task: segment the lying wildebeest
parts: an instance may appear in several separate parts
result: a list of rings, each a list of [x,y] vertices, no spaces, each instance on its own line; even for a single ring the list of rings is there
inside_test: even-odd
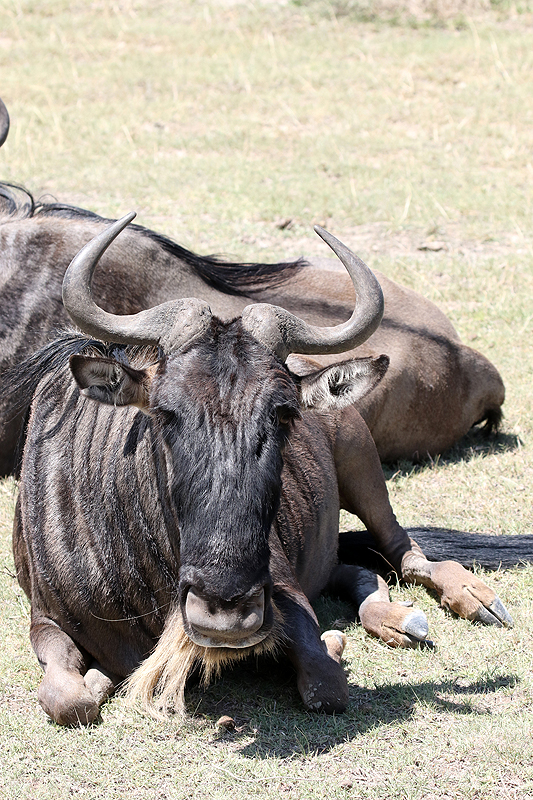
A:
[[[432,456],[451,446],[475,424],[486,421],[488,430],[498,425],[505,389],[496,368],[482,355],[462,343],[449,320],[431,302],[379,274],[386,304],[382,324],[358,351],[359,356],[389,355],[390,365],[385,378],[358,403],[358,408],[370,429],[382,460]],[[118,314],[134,313],[174,297],[197,297],[206,300],[217,317],[227,321],[239,315],[250,302],[277,304],[317,326],[337,325],[350,316],[354,290],[346,273],[336,271],[336,262],[331,259],[275,264],[237,264],[195,255],[164,236],[138,226],[131,226],[105,255],[93,281],[96,301],[110,312]],[[61,285],[66,268],[77,252],[110,222],[88,211],[55,203],[36,203],[28,192],[0,183],[0,375],[46,342],[51,330],[63,327],[68,321],[61,302]],[[16,396],[7,397],[0,392],[0,476],[11,473],[15,465],[15,450],[25,412]],[[332,362],[334,358],[320,355],[313,361],[293,355],[290,368],[301,375]],[[7,111],[3,133],[7,136]]]
[[[488,429],[498,426],[504,395],[503,383],[495,367],[481,354],[462,343],[449,320],[433,303],[377,273],[386,300],[382,324],[357,352],[368,357],[386,353],[391,363],[384,379],[358,403],[358,409],[372,432],[382,461],[435,455],[449,447],[476,424],[486,420]],[[168,299],[191,296],[205,299],[218,317],[226,321],[240,314],[247,304],[265,302],[281,306],[317,326],[336,325],[349,316],[354,293],[348,277],[330,267],[331,259],[266,265],[225,263],[215,258],[196,256],[163,236],[133,225],[105,256],[94,282],[95,299],[110,312],[121,314],[134,313]],[[63,327],[68,322],[61,301],[61,285],[66,268],[78,250],[111,222],[87,211],[57,204],[35,204],[29,194],[18,195],[12,187],[0,186],[0,374],[47,342],[51,330]],[[17,397],[0,397],[0,475],[14,471],[15,450],[24,415]],[[289,366],[301,375],[334,362],[332,357],[318,356],[313,360],[293,354]]]
[[[364,628],[392,644],[408,645],[425,640],[428,625],[422,613],[389,602],[386,582],[366,570],[337,562],[339,506],[357,514],[375,538],[379,550],[403,579],[435,589],[444,604],[466,618],[511,625],[511,618],[495,594],[478,578],[453,561],[430,563],[393,517],[375,445],[353,403],[379,383],[387,367],[387,357],[351,359],[299,378],[285,366],[290,352],[332,355],[358,348],[379,324],[384,303],[379,284],[365,265],[330,234],[320,232],[347,269],[358,297],[349,321],[327,329],[311,325],[277,305],[250,304],[231,322],[220,321],[205,302],[194,298],[169,301],[134,315],[107,314],[92,300],[92,270],[103,252],[132,216],[113,224],[83,249],[66,272],[63,294],[65,306],[76,325],[93,340],[75,333],[46,348],[33,362],[34,398],[30,414],[14,528],[14,550],[18,579],[31,600],[31,642],[45,673],[38,695],[44,710],[58,723],[90,722],[113,687],[132,674],[131,689],[148,703],[155,690],[163,706],[180,700],[188,671],[199,661],[208,675],[225,663],[253,653],[285,652],[295,665],[299,690],[306,708],[328,712],[343,711],[349,694],[342,665],[343,635],[336,631],[321,635],[310,601],[326,588],[356,604]]]

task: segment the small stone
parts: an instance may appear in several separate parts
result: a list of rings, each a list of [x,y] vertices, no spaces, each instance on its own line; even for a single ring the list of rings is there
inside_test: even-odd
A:
[[[446,242],[440,241],[427,241],[417,247],[419,251],[431,251],[436,252],[444,250],[448,250],[448,246],[447,246]]]
[[[226,715],[222,715],[219,719],[216,724],[217,726],[226,730],[231,731],[235,730],[236,725],[234,719]]]
[[[278,220],[276,223],[276,227],[280,230],[288,230],[292,228],[293,226],[293,219],[291,218],[285,218],[287,219]]]

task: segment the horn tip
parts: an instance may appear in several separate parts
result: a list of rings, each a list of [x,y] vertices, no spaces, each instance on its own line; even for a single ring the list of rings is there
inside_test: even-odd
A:
[[[322,239],[326,244],[333,249],[335,249],[335,245],[342,244],[336,237],[324,228],[318,225],[314,225],[314,230]]]
[[[341,248],[348,249],[340,240],[328,231],[322,227],[318,225],[314,225],[314,230],[331,249],[338,255],[338,249]]]

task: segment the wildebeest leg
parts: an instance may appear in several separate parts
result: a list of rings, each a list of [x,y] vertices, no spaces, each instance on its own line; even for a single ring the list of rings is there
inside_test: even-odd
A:
[[[481,621],[490,624],[512,626],[512,619],[497,595],[478,578],[459,564],[453,561],[429,562],[414,540],[410,539],[398,523],[392,510],[378,455],[369,431],[354,407],[343,410],[342,423],[338,430],[335,446],[335,461],[338,479],[341,507],[358,516],[375,538],[378,548],[395,571],[406,581],[425,585],[438,593],[442,604],[464,618]]]
[[[113,692],[119,679],[109,674],[95,661],[91,661],[76,645],[71,638],[54,623],[48,620],[42,619],[32,623],[30,634],[31,643],[45,674],[38,691],[38,699],[45,712],[59,725],[87,725],[94,721],[102,704]]]
[[[476,576],[455,561],[429,562],[413,539],[412,548],[403,558],[402,567],[402,576],[406,581],[421,584],[437,592],[442,605],[464,618],[498,626],[513,627],[513,619],[495,592]]]
[[[408,535],[398,523],[392,509],[378,454],[369,430],[354,406],[343,410],[340,426],[337,431],[334,454],[339,490],[340,506],[358,517],[375,538],[377,547],[392,569],[401,575],[402,559],[411,549],[411,542]]]
[[[334,569],[326,591],[347,600],[356,606],[362,626],[367,632],[391,646],[414,647],[425,641],[428,633],[428,625],[426,617],[423,612],[401,604],[390,602],[388,586],[383,578],[370,570],[357,566],[341,564]]]
[[[340,662],[345,644],[344,634],[339,631],[328,631],[321,636],[317,620],[312,608],[304,594],[293,591],[275,594],[275,601],[283,616],[284,622],[284,632],[288,642],[284,649],[297,671],[297,686],[305,706],[309,710],[328,713],[338,713],[344,711],[348,702],[348,688],[346,676]]]

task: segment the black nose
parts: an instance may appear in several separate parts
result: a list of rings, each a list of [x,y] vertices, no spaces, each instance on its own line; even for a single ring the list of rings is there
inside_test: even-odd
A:
[[[191,587],[187,593],[184,610],[190,630],[189,636],[201,644],[201,640],[210,640],[210,646],[229,647],[242,647],[249,646],[250,641],[263,626],[265,617],[266,596],[264,587],[245,595],[230,602],[204,597]]]

